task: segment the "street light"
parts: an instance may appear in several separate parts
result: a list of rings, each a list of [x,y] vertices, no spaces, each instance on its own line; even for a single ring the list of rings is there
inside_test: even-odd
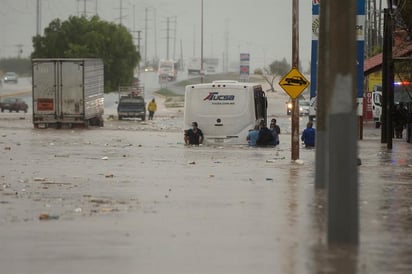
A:
[[[200,82],[203,83],[204,74],[203,61],[203,0],[201,0],[201,59],[200,76]]]

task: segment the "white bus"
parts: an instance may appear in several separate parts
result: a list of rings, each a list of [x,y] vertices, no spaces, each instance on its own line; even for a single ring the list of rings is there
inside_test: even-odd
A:
[[[260,84],[248,83],[233,81],[215,81],[210,83],[191,85],[186,86],[185,93],[184,116],[184,129],[189,129],[192,122],[196,121],[203,132],[204,136],[204,142],[207,144],[247,144],[246,138],[248,131],[262,120],[266,122],[267,116],[267,98]]]

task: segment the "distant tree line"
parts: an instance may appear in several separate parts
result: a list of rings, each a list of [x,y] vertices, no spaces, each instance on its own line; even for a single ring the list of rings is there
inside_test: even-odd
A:
[[[134,71],[140,61],[140,55],[133,42],[133,37],[124,26],[104,21],[97,16],[91,18],[71,16],[68,20],[62,22],[58,19],[53,20],[44,31],[44,36],[37,36],[33,37],[33,44],[34,50],[31,56],[33,58],[101,58],[104,63],[105,91],[108,92],[116,90],[120,86],[133,83]]]
[[[0,59],[0,68],[1,74],[2,74],[9,71],[14,72],[15,72],[20,75],[30,75],[31,73],[31,63],[30,59],[18,58],[6,58],[4,59]]]

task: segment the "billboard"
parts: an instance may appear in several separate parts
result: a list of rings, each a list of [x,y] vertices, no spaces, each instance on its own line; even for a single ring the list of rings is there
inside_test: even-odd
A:
[[[315,115],[316,111],[317,81],[318,61],[318,46],[319,32],[320,20],[319,22],[320,2],[322,0],[312,0],[312,32],[311,55],[311,81],[310,94],[311,102],[310,115]],[[357,92],[358,104],[363,100],[363,87],[364,75],[363,71],[364,65],[364,54],[365,20],[365,0],[357,0],[356,42],[357,44],[357,58],[356,62],[357,66]]]

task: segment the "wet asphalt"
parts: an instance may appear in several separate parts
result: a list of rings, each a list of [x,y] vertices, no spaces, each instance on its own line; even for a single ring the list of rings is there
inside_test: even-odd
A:
[[[359,168],[359,246],[327,244],[327,190],[316,190],[314,186],[315,150],[300,148],[300,162],[291,162],[289,118],[285,115],[277,118],[282,130],[280,146],[272,149],[241,146],[222,147],[216,146],[184,147],[182,137],[182,115],[157,116],[152,122],[107,120],[104,128],[33,130],[29,114],[4,114],[0,118],[0,257],[1,273],[32,274],[65,273],[223,273],[401,273],[412,273],[412,145],[401,139],[394,139],[392,151],[380,142],[380,132],[370,124],[365,124],[363,140],[358,142],[358,149],[362,164]]]

